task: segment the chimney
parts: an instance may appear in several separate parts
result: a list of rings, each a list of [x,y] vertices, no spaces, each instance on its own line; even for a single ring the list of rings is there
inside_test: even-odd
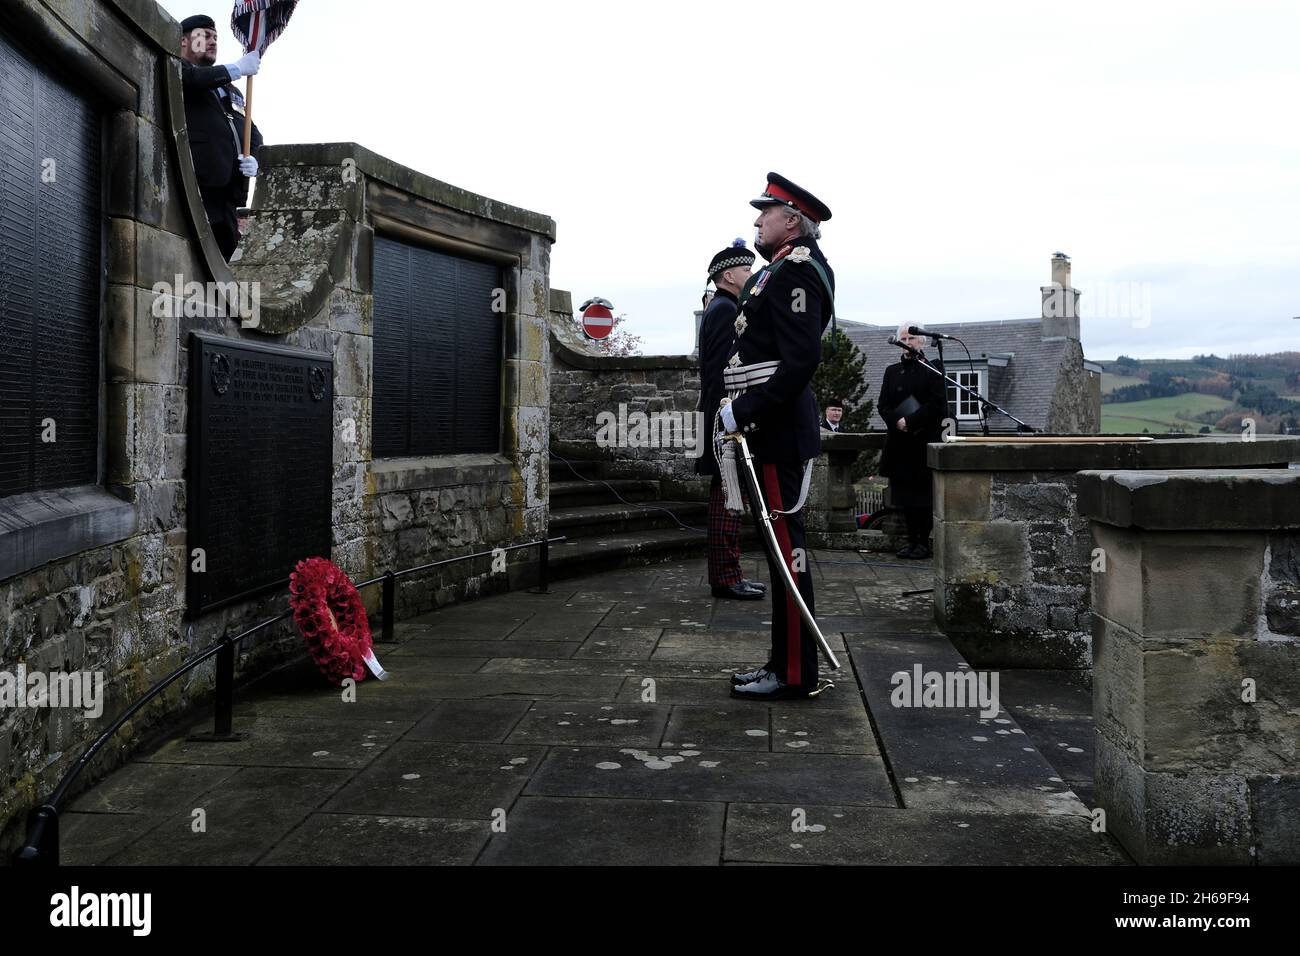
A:
[[[1069,257],[1062,252],[1057,252],[1051,258],[1051,284],[1040,288],[1041,293],[1042,339],[1063,338],[1079,340],[1080,336],[1078,309],[1079,292],[1071,286],[1071,267]]]

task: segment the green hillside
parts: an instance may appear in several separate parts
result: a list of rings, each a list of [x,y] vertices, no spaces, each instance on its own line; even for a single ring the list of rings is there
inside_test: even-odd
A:
[[[1150,399],[1141,401],[1102,405],[1102,432],[1107,434],[1152,432],[1175,431],[1198,432],[1204,423],[1195,420],[1196,416],[1212,411],[1222,413],[1232,407],[1233,403],[1221,397],[1196,393],[1187,393],[1181,395]]]

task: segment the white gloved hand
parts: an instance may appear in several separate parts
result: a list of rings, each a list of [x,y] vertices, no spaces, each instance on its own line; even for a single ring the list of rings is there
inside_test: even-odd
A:
[[[260,54],[254,50],[243,55],[233,64],[227,65],[227,69],[231,74],[232,80],[236,80],[243,76],[255,75],[260,70]]]
[[[255,157],[240,155],[238,160],[240,172],[246,177],[250,178],[255,177],[258,173],[259,166]]]
[[[731,404],[721,406],[720,415],[723,426],[727,433],[734,433],[739,431]]]

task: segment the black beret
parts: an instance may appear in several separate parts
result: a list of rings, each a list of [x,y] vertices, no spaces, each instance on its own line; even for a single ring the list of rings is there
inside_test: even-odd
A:
[[[181,23],[181,31],[182,35],[186,35],[196,29],[201,28],[215,30],[215,24],[212,18],[206,15],[194,15],[184,19]]]
[[[754,252],[746,247],[743,239],[737,238],[731,245],[715,254],[711,259],[707,276],[712,279],[721,272],[733,267],[742,265],[752,267],[756,257]]]
[[[831,219],[831,210],[811,193],[775,172],[768,172],[767,177],[767,187],[760,197],[751,201],[751,205],[757,208],[773,204],[780,204],[797,210],[818,224]]]

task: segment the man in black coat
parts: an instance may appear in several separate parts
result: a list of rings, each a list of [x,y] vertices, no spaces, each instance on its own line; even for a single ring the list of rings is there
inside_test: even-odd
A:
[[[806,696],[818,687],[818,645],[787,590],[778,560],[790,569],[808,609],[815,612],[812,581],[806,552],[802,508],[807,468],[820,453],[819,415],[810,382],[821,358],[821,336],[833,313],[834,275],[817,243],[821,223],[831,218],[831,211],[815,196],[776,173],[769,173],[767,189],[751,203],[759,210],[755,248],[769,263],[749,280],[740,295],[740,313],[735,322],[736,346],[724,375],[724,386],[739,394],[721,413],[727,432],[742,431],[755,458],[759,481],[768,511],[780,511],[774,522],[780,554],[768,554],[772,604],[772,646],[770,660],[757,670],[733,676],[733,695],[743,699],[766,700]]]
[[[932,525],[932,478],[926,457],[926,444],[942,441],[942,424],[948,413],[946,386],[942,378],[920,364],[912,353],[904,350],[901,361],[885,369],[876,408],[888,429],[879,472],[890,479],[891,504],[902,509],[907,526],[908,544],[898,552],[898,557],[921,559],[931,557],[929,542]],[[900,327],[897,340],[920,352],[926,343],[925,338],[909,334],[906,327]]]
[[[701,319],[698,348],[701,391],[698,409],[702,413],[706,434],[712,435],[714,418],[724,396],[723,369],[735,338],[734,323],[738,313],[738,296],[751,271],[756,256],[738,238],[732,245],[716,253],[710,262],[708,278],[717,288]],[[711,477],[710,489],[707,550],[709,582],[713,596],[746,600],[762,599],[766,589],[762,584],[745,580],[740,563],[740,516],[726,511],[720,473],[710,446],[696,461],[696,474]]]
[[[262,143],[262,136],[254,123],[250,147],[252,155],[242,156],[244,117],[242,113],[243,97],[231,83],[243,76],[256,75],[260,66],[260,57],[256,50],[248,52],[230,65],[216,65],[217,34],[211,17],[196,15],[182,21],[181,49],[183,94],[189,142],[199,189],[212,230],[224,257],[228,260],[240,241],[236,209],[247,201],[249,178],[258,174],[256,155]]]

